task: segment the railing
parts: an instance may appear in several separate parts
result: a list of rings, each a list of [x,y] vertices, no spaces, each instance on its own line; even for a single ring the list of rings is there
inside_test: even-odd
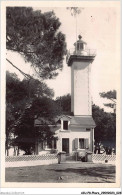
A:
[[[67,63],[71,55],[78,56],[82,56],[95,57],[96,55],[96,50],[94,49],[90,49],[80,50],[76,50],[73,48],[69,50],[68,50],[66,59]]]

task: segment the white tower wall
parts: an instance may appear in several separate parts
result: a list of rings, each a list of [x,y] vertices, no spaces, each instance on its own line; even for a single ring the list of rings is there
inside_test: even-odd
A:
[[[76,61],[74,59],[71,68],[71,110],[74,114],[75,116],[78,115],[92,115],[91,95],[90,91],[91,91],[90,70],[91,61]]]

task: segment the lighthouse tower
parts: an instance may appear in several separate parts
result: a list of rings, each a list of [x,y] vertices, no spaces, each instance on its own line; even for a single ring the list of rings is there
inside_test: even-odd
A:
[[[91,81],[90,76],[91,68],[91,64],[94,60],[95,56],[95,52],[92,50],[86,49],[86,47],[87,43],[83,41],[81,36],[79,34],[79,40],[75,43],[74,44],[75,47],[74,50],[69,53],[67,57],[67,63],[71,68],[71,112],[72,112],[74,116],[91,116],[92,114],[91,95]]]

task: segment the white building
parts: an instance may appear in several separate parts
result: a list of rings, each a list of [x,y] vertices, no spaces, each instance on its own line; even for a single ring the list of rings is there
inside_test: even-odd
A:
[[[95,56],[95,54],[93,51],[86,49],[86,42],[83,41],[81,36],[79,34],[79,40],[73,45],[75,46],[74,50],[69,52],[67,56],[67,63],[70,68],[71,66],[71,108],[72,116],[70,116],[64,115],[57,118],[56,122],[57,126],[55,127],[52,126],[52,129],[55,133],[55,135],[58,139],[54,141],[53,140],[52,147],[56,149],[60,152],[64,151],[71,156],[75,154],[77,150],[88,150],[92,152],[93,152],[94,148],[94,131],[95,123],[92,117],[91,93],[91,84],[90,75],[91,65],[94,60]],[[45,146],[45,147],[39,144],[37,145],[36,149],[36,153],[39,154],[43,150],[49,151],[51,148],[47,142]],[[41,125],[39,118],[35,120],[35,126],[37,126]]]

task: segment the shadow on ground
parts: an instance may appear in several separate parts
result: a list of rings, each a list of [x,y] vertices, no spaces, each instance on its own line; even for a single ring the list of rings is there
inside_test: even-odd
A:
[[[114,183],[115,181],[114,182],[115,172],[115,166],[111,166],[111,169],[110,166],[106,167],[100,166],[98,167],[94,167],[90,168],[92,167],[83,168],[79,167],[75,168],[59,169],[56,170],[55,168],[55,170],[56,174],[57,172],[60,173],[64,173],[62,172],[69,173],[73,173],[79,176],[85,177],[83,176],[86,176],[90,180],[90,176],[92,179],[92,177],[99,178],[104,181],[108,183],[111,183],[111,179]],[[48,171],[52,171],[52,169],[48,169]],[[91,182],[89,181],[89,183],[93,183],[92,182],[93,182],[91,179]]]
[[[63,163],[61,164],[44,165],[38,166],[25,167],[11,168],[6,168],[5,177],[5,181],[8,182],[30,182],[37,183],[35,182],[42,183],[115,183],[115,165],[101,164],[88,163],[90,164],[84,163]]]

